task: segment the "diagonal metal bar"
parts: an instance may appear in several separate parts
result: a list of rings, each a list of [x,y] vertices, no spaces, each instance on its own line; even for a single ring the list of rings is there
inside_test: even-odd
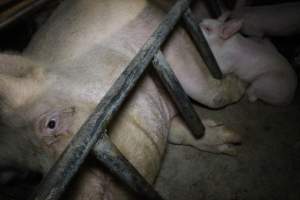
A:
[[[223,75],[213,54],[205,38],[201,29],[195,20],[190,9],[187,9],[182,18],[186,29],[188,33],[189,33],[195,44],[203,59],[214,78],[221,79]]]
[[[48,3],[53,3],[53,0],[21,0],[23,1],[19,1],[12,6],[7,9],[0,14],[0,30],[15,22],[20,19],[26,15],[27,15],[38,9],[39,9],[43,6]]]
[[[32,196],[34,200],[55,200],[60,197],[67,185],[78,170],[80,166],[98,139],[102,139],[104,131],[112,117],[114,116],[143,73],[162,44],[173,29],[182,14],[188,7],[192,0],[179,0],[172,8],[159,26],[132,61],[130,63],[103,98],[97,106],[94,112],[93,112],[74,137],[61,156],[45,177],[36,191]]]
[[[179,82],[176,77],[164,56],[160,50],[155,56],[153,60],[153,66],[158,75],[159,75],[160,79],[168,91],[176,105],[178,110],[188,126],[195,137],[198,138],[202,137],[204,134],[205,129],[202,123],[194,109],[189,98],[184,91],[184,90]]]
[[[103,138],[96,143],[93,149],[93,153],[100,162],[104,165],[116,176],[123,182],[138,195],[141,199],[154,200],[164,200],[155,190],[152,185],[147,182],[134,167],[121,153],[117,148],[110,140],[108,136],[104,134]]]

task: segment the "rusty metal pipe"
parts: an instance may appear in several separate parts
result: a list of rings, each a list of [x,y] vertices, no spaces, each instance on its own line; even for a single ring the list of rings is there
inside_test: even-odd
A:
[[[194,18],[190,9],[187,9],[182,18],[183,18],[183,22],[185,26],[185,28],[191,37],[195,44],[199,52],[213,77],[217,79],[221,79],[223,76],[219,66],[215,58],[203,33],[201,29]]]
[[[95,145],[93,149],[93,153],[96,157],[98,161],[99,161],[112,173],[124,183],[138,196],[142,199],[153,200],[163,200],[163,198],[154,190],[153,186],[146,181],[134,167],[122,154],[113,143],[109,139],[108,135],[104,134],[102,139],[98,141]]]
[[[189,128],[192,133],[196,138],[201,138],[204,134],[205,128],[194,109],[193,108],[192,104],[181,85],[180,84],[175,75],[164,56],[160,50],[155,56],[152,63],[154,68],[160,79],[170,95],[174,102],[180,114]]]

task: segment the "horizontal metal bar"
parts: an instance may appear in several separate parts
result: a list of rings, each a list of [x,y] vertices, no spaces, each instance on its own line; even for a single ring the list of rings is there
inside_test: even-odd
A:
[[[153,66],[155,70],[159,76],[162,81],[162,82],[168,91],[176,105],[179,112],[188,126],[192,133],[196,138],[201,138],[204,134],[205,129],[202,123],[194,109],[189,98],[184,91],[184,90],[179,82],[176,77],[164,56],[160,50],[155,56],[153,60]]]
[[[105,133],[101,140],[96,143],[93,149],[93,153],[100,162],[105,166],[117,177],[124,183],[142,199],[153,200],[164,200],[155,190],[152,185],[147,182],[134,167],[121,153],[117,148],[110,140],[108,136]]]
[[[191,1],[192,0],[179,0],[172,8],[159,26],[132,61],[130,63],[106,94],[97,106],[94,112],[93,112],[74,137],[54,166],[49,171],[36,191],[33,195],[33,199],[38,200],[53,200],[58,199],[71,179],[78,170],[80,166],[98,139],[102,139],[104,131],[112,117],[114,116],[129,93],[134,87],[150,62],[162,44],[173,29],[182,14],[188,7]]]
[[[209,70],[214,78],[221,79],[223,75],[213,54],[210,48],[208,43],[205,38],[201,29],[195,20],[190,9],[187,9],[182,18],[186,29],[188,33],[189,33],[202,57]]]
[[[22,1],[17,3],[12,6],[7,10],[6,11],[1,13],[0,16],[0,30],[6,27],[12,23],[13,23],[19,19],[30,13],[44,5],[49,2],[51,2],[54,0],[24,0]]]

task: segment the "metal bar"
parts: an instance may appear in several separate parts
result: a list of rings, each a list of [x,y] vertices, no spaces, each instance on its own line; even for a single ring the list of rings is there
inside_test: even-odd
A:
[[[106,94],[97,106],[95,110],[79,130],[56,163],[49,171],[36,191],[33,195],[33,199],[38,200],[53,200],[58,199],[71,179],[78,170],[80,166],[98,139],[102,139],[104,131],[112,117],[114,116],[129,93],[134,87],[136,83],[162,44],[173,29],[182,14],[188,7],[192,0],[179,0],[172,8],[159,26],[132,61],[130,63]]]
[[[18,3],[17,3],[10,8],[4,12],[0,14],[0,30],[6,27],[12,23],[23,17],[33,11],[39,8],[45,4],[49,2],[51,2],[51,0],[24,0]]]
[[[153,66],[155,70],[159,76],[162,81],[162,82],[168,91],[176,105],[178,110],[188,126],[195,137],[198,138],[202,137],[204,134],[205,129],[202,123],[194,109],[190,101],[188,96],[187,96],[172,70],[164,56],[160,50],[155,56],[153,60]]]
[[[104,165],[116,176],[122,181],[131,189],[142,199],[153,200],[164,200],[155,190],[140,174],[135,168],[121,153],[117,148],[110,140],[108,136],[104,134],[103,138],[96,143],[93,149],[93,152],[97,159]]]
[[[190,9],[187,9],[182,18],[186,29],[188,33],[189,33],[195,44],[203,59],[209,70],[214,78],[221,79],[223,75],[213,54],[205,38],[201,29],[195,20]]]

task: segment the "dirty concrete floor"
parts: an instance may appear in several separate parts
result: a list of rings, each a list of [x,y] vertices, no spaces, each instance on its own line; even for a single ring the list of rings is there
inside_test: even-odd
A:
[[[243,144],[239,147],[239,156],[233,157],[202,152],[190,147],[174,145],[168,145],[167,152],[160,175],[156,183],[157,190],[168,200],[254,200],[300,200],[300,99],[298,95],[292,105],[285,107],[277,107],[266,105],[260,102],[254,103],[249,103],[246,98],[237,104],[232,105],[220,110],[210,110],[195,106],[198,112],[202,118],[212,118],[225,124],[240,134],[243,139]]]

